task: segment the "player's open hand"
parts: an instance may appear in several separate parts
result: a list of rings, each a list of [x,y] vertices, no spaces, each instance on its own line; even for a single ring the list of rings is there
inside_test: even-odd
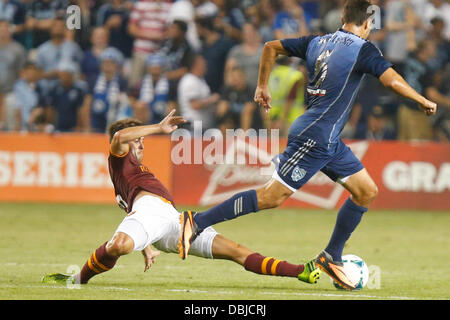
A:
[[[181,116],[173,116],[176,111],[177,110],[173,110],[159,123],[162,133],[166,133],[169,134],[176,130],[177,129],[179,124],[185,123],[187,121]]]
[[[271,104],[271,97],[269,89],[266,87],[259,87],[259,85],[256,89],[254,99],[255,102],[258,103],[261,107],[265,108],[267,112],[269,112],[271,107],[270,102]]]
[[[161,252],[157,250],[153,250],[150,245],[143,250],[142,251],[143,257],[144,255],[145,265],[144,272],[145,272],[150,268],[153,263],[155,263],[155,259]]]
[[[433,102],[426,99],[425,98],[425,102],[421,104],[420,105],[421,109],[424,111],[427,116],[430,116],[435,114],[437,110],[437,104]]]

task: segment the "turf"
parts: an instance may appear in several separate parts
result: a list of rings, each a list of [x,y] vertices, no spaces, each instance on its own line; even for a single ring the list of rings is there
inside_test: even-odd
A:
[[[113,205],[47,204],[19,204],[1,203],[0,208],[0,299],[162,299],[166,300],[203,299],[218,300],[333,299],[450,299],[450,212],[388,211],[369,211],[345,248],[344,252],[362,256],[370,267],[380,270],[379,278],[372,278],[369,286],[358,292],[343,292],[334,288],[329,278],[323,274],[317,285],[308,285],[291,278],[282,278],[257,275],[247,272],[239,265],[223,260],[207,260],[194,257],[181,261],[176,254],[161,254],[150,270],[144,273],[144,262],[140,253],[134,253],[121,258],[113,270],[93,278],[89,284],[77,289],[41,284],[40,279],[44,274],[56,272],[71,272],[71,268],[81,268],[93,250],[110,238],[123,217],[122,212]],[[326,246],[334,224],[336,211],[277,209],[247,216],[215,226],[217,230],[226,236],[262,254],[294,262],[302,262],[313,257]]]

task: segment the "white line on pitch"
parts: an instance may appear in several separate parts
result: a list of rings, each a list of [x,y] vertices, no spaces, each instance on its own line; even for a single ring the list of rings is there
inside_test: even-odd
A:
[[[294,293],[278,292],[271,292],[263,291],[258,294],[267,295],[272,295],[287,296],[291,295],[298,296],[311,296],[347,298],[368,298],[379,299],[402,300],[428,300],[433,299],[442,300],[446,298],[433,298],[425,297],[421,298],[417,297],[397,296],[378,296],[374,295],[354,294],[348,294],[320,293],[292,292]],[[243,291],[239,292],[225,291],[217,292],[219,291],[214,291],[191,289],[167,289],[164,291],[175,292],[198,293],[223,294],[240,294],[244,293]]]
[[[262,291],[258,294],[274,296],[307,296],[330,297],[343,298],[364,298],[398,300],[448,300],[448,298],[438,297],[433,298],[429,297],[419,297],[397,296],[383,296],[359,294],[352,294],[324,293],[288,292],[274,292]],[[208,294],[221,295],[229,295],[244,294],[246,291],[217,291],[193,289],[165,289],[166,292],[179,292]],[[63,286],[49,285],[22,285],[4,284],[0,284],[0,288],[25,288],[34,289],[38,288],[45,289],[51,288],[52,289],[67,289]],[[109,286],[107,287],[96,287],[96,289],[129,291],[137,291],[134,289],[119,287]]]

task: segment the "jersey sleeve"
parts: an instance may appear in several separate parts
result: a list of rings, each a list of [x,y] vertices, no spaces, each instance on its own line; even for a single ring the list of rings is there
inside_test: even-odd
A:
[[[298,57],[304,60],[306,60],[306,55],[309,43],[317,36],[312,35],[310,36],[303,37],[297,38],[290,38],[281,40],[281,43],[283,47],[289,54],[289,56],[293,56]]]
[[[372,75],[378,78],[388,69],[394,65],[384,58],[380,50],[374,45],[370,42],[366,42],[362,47],[359,54],[358,59],[356,63],[355,70],[361,73],[367,73]]]

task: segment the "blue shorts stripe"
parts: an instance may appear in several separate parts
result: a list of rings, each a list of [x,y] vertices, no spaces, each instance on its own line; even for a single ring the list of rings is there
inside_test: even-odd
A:
[[[286,175],[298,162],[300,160],[304,157],[304,155],[310,151],[310,149],[317,143],[313,140],[308,138],[308,141],[304,143],[302,147],[290,157],[282,167],[279,172],[283,175]]]
[[[296,158],[305,152],[307,152],[308,147],[310,143],[313,140],[309,139],[308,140],[308,141],[302,144],[304,145],[290,157],[283,166],[280,171],[284,174],[285,174],[289,171],[288,169],[285,173],[286,166],[287,167],[293,164],[296,160]]]

